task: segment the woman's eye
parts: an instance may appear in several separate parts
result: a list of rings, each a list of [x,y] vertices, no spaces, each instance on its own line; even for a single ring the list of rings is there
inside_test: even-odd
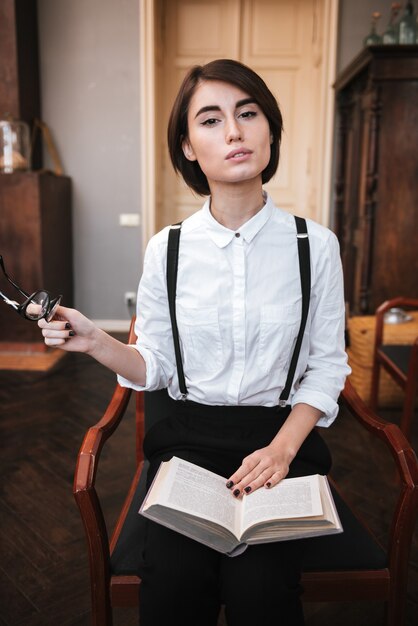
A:
[[[215,118],[210,118],[202,122],[202,125],[212,126],[215,125],[218,120]]]
[[[245,111],[241,113],[240,116],[244,118],[250,118],[256,116],[256,112],[254,111]]]

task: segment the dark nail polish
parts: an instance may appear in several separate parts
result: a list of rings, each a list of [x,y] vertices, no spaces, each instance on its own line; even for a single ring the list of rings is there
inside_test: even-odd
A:
[[[76,334],[74,330],[70,330],[69,332],[69,336],[72,337],[76,335],[74,334]]]
[[[266,487],[269,488],[271,487],[271,483],[269,480],[266,484]]]
[[[239,489],[235,489],[233,492],[233,494],[236,498],[237,497],[240,495],[240,491]]]
[[[67,322],[65,325],[65,329],[67,330],[71,329],[71,324]]]
[[[245,493],[250,493],[251,491],[251,486],[248,486],[244,488]]]
[[[229,480],[226,484],[226,487],[229,489],[231,489],[234,484],[233,481]]]

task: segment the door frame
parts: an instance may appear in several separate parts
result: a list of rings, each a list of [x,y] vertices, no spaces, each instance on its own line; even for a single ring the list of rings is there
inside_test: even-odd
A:
[[[155,76],[155,28],[157,0],[139,0],[139,24],[140,86],[140,187],[142,235],[143,251],[149,240],[156,231],[156,163]],[[324,87],[324,105],[321,126],[323,130],[323,164],[320,184],[322,204],[321,223],[328,227],[330,216],[332,163],[335,98],[332,86],[335,81],[337,45],[339,0],[322,0],[324,8],[324,34],[322,50],[323,58],[326,59]]]
[[[144,254],[146,245],[156,230],[156,162],[155,139],[156,135],[155,120],[155,0],[139,0],[139,79],[140,83],[139,94],[139,108],[140,122],[139,126],[140,156],[140,171],[139,180],[140,184],[142,249]]]

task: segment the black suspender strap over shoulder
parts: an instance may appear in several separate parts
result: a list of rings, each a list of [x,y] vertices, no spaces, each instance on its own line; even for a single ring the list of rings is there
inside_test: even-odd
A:
[[[286,406],[292,386],[301,347],[309,310],[311,283],[310,258],[310,251],[306,220],[295,216],[297,235],[298,252],[302,297],[302,309],[300,326],[289,368],[286,382],[279,399],[279,406]],[[184,375],[176,316],[176,290],[181,223],[171,226],[169,231],[167,255],[167,284],[168,300],[174,345],[179,384],[182,399],[186,399],[188,394]]]
[[[167,287],[169,308],[172,330],[180,391],[182,395],[182,399],[186,399],[188,393],[185,381],[182,359],[181,355],[178,329],[176,317],[176,293],[179,247],[181,228],[181,223],[171,226],[169,231],[167,255]]]
[[[294,217],[296,224],[299,263],[302,297],[302,309],[300,326],[288,372],[286,383],[280,395],[279,402],[279,406],[286,406],[292,386],[301,347],[309,309],[311,285],[310,252],[309,241],[306,220],[296,216]]]

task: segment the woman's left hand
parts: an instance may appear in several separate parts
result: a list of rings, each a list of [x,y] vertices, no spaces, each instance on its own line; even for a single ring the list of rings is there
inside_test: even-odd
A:
[[[298,403],[292,409],[285,422],[269,445],[255,451],[243,459],[242,464],[229,479],[226,484],[236,498],[244,494],[251,494],[260,487],[271,488],[288,475],[290,465],[303,442],[314,427],[322,414],[320,410],[305,403]]]
[[[251,493],[260,487],[271,488],[285,478],[289,471],[289,465],[293,458],[292,454],[271,443],[271,444],[263,448],[257,450],[243,459],[241,466],[238,469],[228,480],[227,485],[231,490],[235,497]]]

